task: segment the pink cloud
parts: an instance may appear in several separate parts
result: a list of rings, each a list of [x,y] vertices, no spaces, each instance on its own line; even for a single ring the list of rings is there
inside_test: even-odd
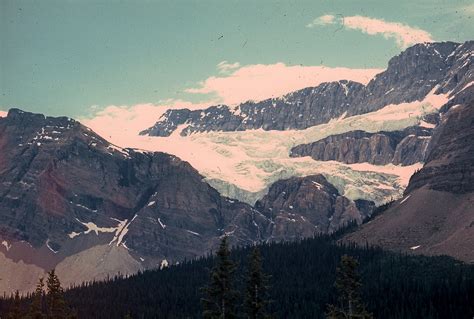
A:
[[[357,81],[365,84],[376,74],[382,71],[381,69],[365,69],[331,68],[320,66],[288,66],[282,63],[278,63],[271,65],[250,65],[239,68],[238,62],[230,63],[223,61],[218,65],[218,69],[226,69],[232,73],[211,77],[202,82],[200,87],[186,90],[188,93],[201,94],[215,94],[217,98],[201,103],[192,103],[187,101],[172,99],[161,101],[157,104],[148,103],[129,106],[110,105],[101,110],[96,104],[89,108],[93,114],[86,118],[81,118],[80,121],[111,142],[121,146],[130,146],[139,147],[147,140],[138,136],[139,132],[154,125],[163,113],[169,109],[187,108],[192,110],[201,109],[221,103],[232,105],[249,100],[259,100],[283,95],[296,90],[311,86],[316,86],[323,82],[345,79]]]
[[[80,118],[81,122],[92,129],[97,133],[107,139],[119,145],[125,145],[130,146],[127,142],[128,138],[137,136],[139,132],[154,125],[155,123],[166,110],[179,108],[200,109],[208,106],[212,101],[206,103],[196,104],[190,102],[179,100],[169,99],[157,104],[148,103],[144,104],[139,104],[132,106],[120,106],[110,105],[99,111],[95,111],[94,114],[87,118]],[[91,110],[98,109],[94,105]]]
[[[226,73],[232,70],[236,69],[240,67],[240,62],[230,63],[229,62],[224,60],[217,64],[217,69],[218,69],[220,73]]]
[[[8,112],[0,110],[0,117],[6,117],[8,113]]]
[[[397,22],[388,22],[382,19],[373,18],[361,16],[352,16],[346,17],[330,15],[324,15],[317,18],[306,26],[310,28],[332,24],[337,24],[342,26],[347,29],[358,30],[369,35],[382,35],[384,38],[389,39],[393,38],[401,49],[417,43],[433,42],[432,35],[426,31],[418,28],[409,26],[405,24]]]
[[[431,34],[426,31],[397,22],[387,22],[383,20],[360,16],[344,17],[344,25],[346,28],[359,30],[370,35],[382,34],[386,39],[393,38],[395,39],[397,43],[401,48],[405,48],[416,43],[433,42]]]
[[[376,74],[382,71],[381,69],[354,69],[338,67],[334,68],[319,66],[288,66],[283,63],[278,63],[274,64],[266,65],[261,64],[244,66],[227,75],[219,76],[212,76],[200,83],[199,87],[186,89],[186,92],[196,94],[215,94],[221,103],[233,105],[250,100],[258,101],[268,98],[281,96],[287,93],[310,86],[316,86],[323,82],[337,81],[343,79],[356,81],[365,84]]]
[[[333,15],[323,15],[313,20],[311,23],[307,24],[307,26],[305,27],[311,28],[315,27],[319,25],[323,25],[334,24],[335,22],[336,17]]]

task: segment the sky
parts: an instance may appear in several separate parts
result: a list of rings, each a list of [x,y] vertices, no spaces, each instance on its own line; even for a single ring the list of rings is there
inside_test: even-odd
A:
[[[409,46],[419,42],[472,40],[474,33],[474,2],[465,0],[387,1],[331,0],[289,1],[251,0],[235,1],[211,0],[137,1],[45,0],[39,1],[1,0],[0,8],[0,114],[12,107],[55,116],[64,115],[81,119],[116,116],[155,118],[167,108],[185,107],[198,108],[217,103],[235,104],[249,99],[259,100],[323,82],[346,78],[365,83],[385,68],[389,59]]]

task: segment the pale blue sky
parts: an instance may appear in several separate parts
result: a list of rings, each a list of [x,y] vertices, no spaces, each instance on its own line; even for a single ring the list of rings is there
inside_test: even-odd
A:
[[[309,65],[342,66],[354,68],[384,68],[389,58],[401,51],[394,40],[353,30],[345,29],[335,23],[308,29],[307,24],[322,15],[361,16],[401,23],[427,31],[435,41],[464,41],[473,39],[474,31],[474,1],[380,1],[321,0],[301,1],[216,1],[201,0],[197,1],[67,1],[63,0],[19,1],[1,0],[0,5],[0,49],[1,83],[0,109],[6,110],[12,106],[53,115],[84,116],[91,113],[91,105],[98,105],[98,109],[111,105],[132,105],[140,103],[157,103],[161,100],[172,98],[197,102],[208,97],[184,92],[185,88],[196,87],[198,82],[217,74],[216,66],[220,61],[238,62],[242,65],[283,63]]]

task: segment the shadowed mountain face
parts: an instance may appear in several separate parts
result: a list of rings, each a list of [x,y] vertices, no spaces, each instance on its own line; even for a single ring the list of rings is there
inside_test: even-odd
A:
[[[172,230],[185,233],[187,229],[206,236],[219,236],[226,227],[242,213],[252,215],[250,206],[239,203],[231,203],[202,181],[202,177],[188,164],[175,157],[162,153],[148,153],[115,147],[104,140],[76,121],[64,118],[49,118],[12,109],[7,118],[0,120],[1,143],[0,174],[2,182],[0,190],[0,208],[4,235],[13,239],[27,241],[37,248],[47,241],[54,250],[61,251],[62,243],[74,232],[79,234],[90,229],[95,233],[95,227],[86,223],[93,223],[100,228],[115,227],[119,222],[128,220],[123,229],[128,229],[128,238],[132,238],[135,225],[146,219],[148,225],[154,225],[155,238],[161,237],[158,231],[167,233]],[[151,252],[137,245],[130,239],[126,242],[130,248],[147,254]],[[188,245],[202,247],[203,241],[188,235]],[[237,231],[236,240],[253,240],[257,237],[240,238]],[[169,256],[181,255],[169,247]],[[159,241],[155,241],[155,248],[164,244]],[[99,228],[98,232],[110,232]],[[157,220],[162,220],[163,226]]]
[[[371,214],[375,203],[361,200],[354,202],[339,194],[336,188],[321,175],[313,175],[305,177],[296,177],[276,182],[270,188],[268,194],[256,203],[256,208],[272,219],[274,223],[273,227],[272,238],[277,240],[294,239],[309,237],[317,233],[330,233],[337,230],[341,226],[353,221],[360,223]]]
[[[234,108],[223,105],[215,106],[202,110],[191,111],[187,109],[168,110],[154,126],[143,131],[141,135],[160,136],[168,136],[181,125],[186,125],[179,134],[186,135],[195,132],[222,131],[240,131],[252,129],[277,130],[302,129],[328,122],[332,119],[371,112],[388,105],[421,100],[432,90],[437,94],[450,92],[454,95],[474,79],[471,69],[474,42],[470,41],[463,44],[449,42],[415,45],[390,60],[386,71],[379,74],[365,86],[359,83],[347,81],[324,83],[316,87],[303,89],[278,98],[270,99],[259,102],[246,102]]]
[[[323,161],[337,161],[349,164],[366,162],[377,165],[385,165],[391,163],[398,165],[411,165],[423,161],[430,141],[431,129],[414,126],[401,131],[384,132],[370,133],[362,131],[353,131],[337,135],[333,135],[319,141],[307,144],[299,145],[291,149],[290,157],[294,157],[311,156],[314,160]]]
[[[268,219],[254,210],[251,206],[225,198],[203,181],[201,175],[188,164],[171,155],[160,153],[149,153],[115,147],[76,121],[66,118],[52,118],[12,109],[6,118],[0,119],[0,236],[3,242],[2,250],[6,257],[47,269],[65,261],[71,263],[70,256],[80,253],[86,254],[76,260],[81,264],[100,259],[100,255],[115,254],[110,251],[97,251],[97,246],[104,245],[121,252],[122,258],[113,258],[117,264],[126,256],[134,262],[133,267],[122,271],[135,271],[142,267],[157,267],[165,258],[168,262],[199,256],[210,250],[223,234],[228,233],[233,244],[249,244],[263,239],[270,224]]]
[[[432,255],[447,254],[468,262],[474,262],[474,123],[474,93],[471,88],[470,102],[454,105],[446,109],[439,126],[435,129],[427,157],[427,161],[423,168],[412,176],[403,199],[396,202],[385,212],[352,234],[348,235],[345,240],[358,242],[363,245],[367,242],[391,249]]]
[[[292,221],[290,228],[281,222],[291,211],[284,211],[266,215],[247,204],[223,197],[205,182],[200,174],[186,162],[165,153],[154,153],[116,147],[108,142],[80,123],[68,118],[53,118],[12,109],[6,118],[0,118],[0,246],[2,264],[10,279],[2,281],[1,290],[26,290],[33,287],[37,278],[45,270],[56,267],[65,284],[86,280],[104,278],[109,274],[132,273],[145,268],[162,267],[168,264],[203,255],[215,248],[222,235],[228,235],[233,245],[245,245],[268,240],[288,240],[310,236],[318,232],[331,232],[353,219],[360,222],[366,213],[360,213],[355,203],[338,194],[334,187],[324,180],[324,189],[289,188],[287,191],[295,208],[294,212],[317,222],[304,232],[295,231],[307,227],[306,220]],[[306,196],[320,202],[308,206]]]
[[[413,175],[407,188],[406,195],[417,189],[426,186],[434,190],[451,192],[460,194],[474,192],[474,86],[470,90],[471,101],[465,104],[458,104],[451,106],[444,115],[440,124],[434,133],[426,163],[422,170]]]

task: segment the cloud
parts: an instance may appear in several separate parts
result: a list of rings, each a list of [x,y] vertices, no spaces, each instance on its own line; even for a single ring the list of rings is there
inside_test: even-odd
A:
[[[148,103],[129,106],[122,106],[110,105],[99,111],[95,111],[95,108],[91,108],[93,114],[88,117],[78,119],[84,124],[106,139],[118,145],[127,146],[133,145],[132,141],[137,137],[139,132],[154,125],[165,111],[169,109],[187,108],[192,109],[200,109],[209,105],[212,101],[205,103],[193,103],[181,100],[170,99],[161,101],[157,104]]]
[[[394,39],[400,48],[405,48],[416,43],[433,42],[432,35],[428,32],[418,28],[409,26],[405,24],[397,22],[390,22],[380,19],[361,16],[337,17],[330,15],[324,15],[316,19],[306,26],[311,28],[313,27],[331,24],[337,24],[342,26],[347,29],[358,30],[369,35],[381,35],[387,39]]]
[[[474,15],[474,4],[470,4],[468,5],[467,5],[463,7],[459,10],[460,12],[465,14],[468,15]]]
[[[155,104],[151,103],[146,103],[129,106],[111,105],[101,109],[98,105],[93,105],[89,108],[91,115],[87,117],[78,119],[83,123],[114,144],[124,147],[140,147],[145,149],[156,148],[152,144],[156,140],[137,135],[139,132],[154,125],[166,110],[171,109],[187,108],[192,110],[201,109],[221,103],[231,105],[250,100],[260,100],[272,97],[277,97],[296,90],[311,86],[316,86],[323,82],[334,81],[345,79],[366,83],[376,74],[383,70],[377,69],[365,69],[331,68],[320,66],[288,66],[283,63],[279,63],[268,65],[250,65],[242,67],[237,63],[233,63],[230,73],[213,76],[200,83],[199,87],[186,90],[190,94],[212,94],[217,97],[201,103],[197,103],[176,99],[163,100]]]
[[[217,64],[217,69],[218,69],[220,73],[226,73],[240,67],[240,62],[230,63],[224,60]]]
[[[336,17],[333,15],[324,15],[315,19],[310,23],[306,25],[306,27],[311,28],[318,26],[321,26],[335,23],[335,21]]]
[[[8,112],[0,110],[0,119],[2,117],[6,117],[8,113]]]
[[[316,86],[323,82],[337,81],[344,79],[356,81],[365,84],[376,74],[382,71],[381,69],[352,69],[339,67],[335,68],[331,68],[322,66],[300,66],[302,65],[288,66],[283,63],[277,63],[268,65],[260,64],[244,66],[235,70],[230,74],[219,76],[212,76],[199,83],[198,87],[186,89],[186,93],[199,94],[213,94],[217,97],[219,102],[224,104],[233,105],[250,100],[258,101],[268,98],[281,96],[290,92],[307,87]]]

